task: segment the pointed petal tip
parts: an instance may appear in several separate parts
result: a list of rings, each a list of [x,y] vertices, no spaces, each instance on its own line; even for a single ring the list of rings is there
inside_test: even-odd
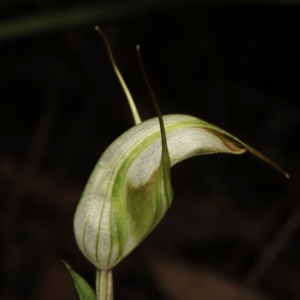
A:
[[[246,149],[251,153],[256,156],[270,165],[286,177],[286,179],[290,179],[290,177],[288,173],[281,167],[273,161],[255,149],[251,147],[250,146],[245,144]]]
[[[282,168],[278,165],[272,161],[268,160],[269,161],[265,161],[268,163],[272,166],[278,171],[285,176],[285,178],[289,180],[290,178],[289,174]]]

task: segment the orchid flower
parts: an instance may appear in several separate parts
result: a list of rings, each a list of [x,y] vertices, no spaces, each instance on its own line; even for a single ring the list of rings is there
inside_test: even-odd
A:
[[[134,102],[113,57],[108,41],[102,31],[97,26],[96,29],[102,36],[106,45],[113,68],[123,88],[129,103],[135,123],[135,125],[115,140],[106,150],[97,163],[86,185],[77,208],[74,219],[74,230],[77,243],[84,256],[96,267],[96,294],[85,281],[67,265],[70,271],[81,299],[86,300],[90,299],[113,300],[112,279],[112,269],[147,237],[164,216],[171,204],[173,197],[170,175],[170,168],[177,163],[193,156],[207,154],[219,153],[242,154],[247,150],[273,166],[287,177],[289,176],[283,169],[254,149],[227,132],[219,128],[193,116],[177,114],[162,116],[148,81],[146,81],[154,103],[158,117],[141,122],[139,115]]]

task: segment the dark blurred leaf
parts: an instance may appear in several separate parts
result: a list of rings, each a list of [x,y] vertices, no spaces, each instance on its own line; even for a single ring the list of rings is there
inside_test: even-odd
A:
[[[134,2],[130,2],[119,4],[115,4],[109,5],[107,4],[72,7],[55,11],[50,11],[38,13],[30,16],[26,16],[14,19],[9,19],[0,23],[0,41],[9,40],[31,35],[80,25],[106,21],[145,14],[163,9],[170,9],[174,7],[190,5],[220,3],[224,4],[225,1],[215,0],[187,0],[183,1],[177,0],[149,0],[151,1]],[[285,4],[290,3],[300,4],[298,0],[263,0],[259,1],[253,0],[228,0],[226,4],[235,3],[272,3],[270,4],[283,3]]]

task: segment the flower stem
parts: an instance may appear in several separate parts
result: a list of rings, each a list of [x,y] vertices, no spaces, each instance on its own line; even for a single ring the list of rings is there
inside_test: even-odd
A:
[[[101,270],[97,269],[96,274],[96,288],[97,300],[113,300],[113,286],[112,271],[111,269],[107,270]]]

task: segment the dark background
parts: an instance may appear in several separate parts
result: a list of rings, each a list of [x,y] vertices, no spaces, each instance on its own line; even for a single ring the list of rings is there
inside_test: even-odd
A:
[[[112,70],[103,42],[93,28],[96,23],[106,32],[117,61],[144,120],[156,115],[138,65],[135,46],[140,43],[145,66],[163,114],[178,113],[191,114],[224,128],[273,159],[290,173],[289,181],[271,167],[248,154],[240,156],[218,155],[190,159],[171,169],[175,200],[166,217],[148,238],[114,270],[115,299],[198,299],[205,300],[300,299],[300,233],[299,178],[300,88],[300,28],[299,7],[292,1],[122,1],[1,1],[0,6],[0,202],[1,234],[0,299],[78,299],[72,281],[61,260],[65,260],[93,286],[94,282],[94,268],[80,253],[74,239],[72,221],[75,209],[87,179],[100,155],[113,140],[134,124],[122,90]]]

